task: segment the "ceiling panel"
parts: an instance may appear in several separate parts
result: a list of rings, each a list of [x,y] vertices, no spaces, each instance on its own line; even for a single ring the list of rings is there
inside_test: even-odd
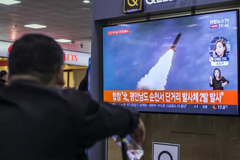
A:
[[[76,42],[73,44],[65,43],[61,45],[63,49],[84,52],[90,53],[91,47],[91,30],[92,8],[92,4],[84,4],[82,0],[19,0],[22,2],[20,4],[8,5],[4,5],[0,4],[0,40],[14,42],[18,38],[27,33],[40,33],[48,35],[56,39],[70,39]],[[33,23],[39,24],[48,26],[47,28],[36,30],[23,27],[26,24],[31,24]],[[81,42],[83,44],[83,48],[80,47]]]

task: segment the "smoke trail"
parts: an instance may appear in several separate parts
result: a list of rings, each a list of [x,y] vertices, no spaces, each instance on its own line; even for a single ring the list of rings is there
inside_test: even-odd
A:
[[[144,76],[138,83],[137,86],[137,90],[165,90],[165,86],[167,82],[167,78],[172,64],[172,62],[174,51],[171,49],[170,49],[158,60],[157,64],[150,69],[149,73]]]

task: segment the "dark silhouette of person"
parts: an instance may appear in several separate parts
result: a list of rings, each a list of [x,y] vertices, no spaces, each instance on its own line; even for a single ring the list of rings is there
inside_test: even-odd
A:
[[[94,101],[88,93],[82,92],[72,89],[63,89],[64,83],[63,73],[64,69],[64,64],[63,51],[57,42],[53,39],[47,36],[39,34],[28,34],[23,36],[14,43],[9,55],[8,64],[9,72],[9,76],[8,80],[9,86],[3,89],[0,93],[0,160],[13,160],[17,159],[22,160],[81,160],[86,159],[86,155],[85,150],[91,147],[98,141],[109,137],[113,135],[124,135],[132,133],[133,137],[137,143],[141,143],[144,139],[145,135],[144,125],[139,117],[139,113],[135,109],[118,106],[113,106],[107,103],[99,102]]]

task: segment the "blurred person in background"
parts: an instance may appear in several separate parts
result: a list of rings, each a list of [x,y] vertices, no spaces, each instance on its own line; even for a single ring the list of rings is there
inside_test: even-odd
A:
[[[7,71],[3,70],[1,71],[0,72],[0,89],[6,87],[7,87],[7,79],[8,75]]]
[[[85,76],[80,83],[78,89],[78,91],[88,91],[88,68],[87,68]]]

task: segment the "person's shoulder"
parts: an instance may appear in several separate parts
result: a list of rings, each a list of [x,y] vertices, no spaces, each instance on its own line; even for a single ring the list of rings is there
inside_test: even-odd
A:
[[[79,115],[79,114],[81,115],[87,112],[87,111],[90,105],[91,106],[96,105],[96,102],[93,100],[88,92],[78,91],[74,89],[62,89],[62,90],[63,97],[65,97],[69,103],[72,110],[74,110],[75,114]]]
[[[75,89],[71,89],[67,88],[68,89],[62,89],[61,91],[63,95],[63,96],[67,98],[73,102],[77,102],[81,101],[82,102],[89,101],[91,98],[88,92],[80,91],[79,91]]]
[[[61,89],[64,94],[69,94],[67,95],[72,94],[81,95],[85,95],[86,92],[75,90],[77,89],[67,88],[63,88],[65,89]]]

